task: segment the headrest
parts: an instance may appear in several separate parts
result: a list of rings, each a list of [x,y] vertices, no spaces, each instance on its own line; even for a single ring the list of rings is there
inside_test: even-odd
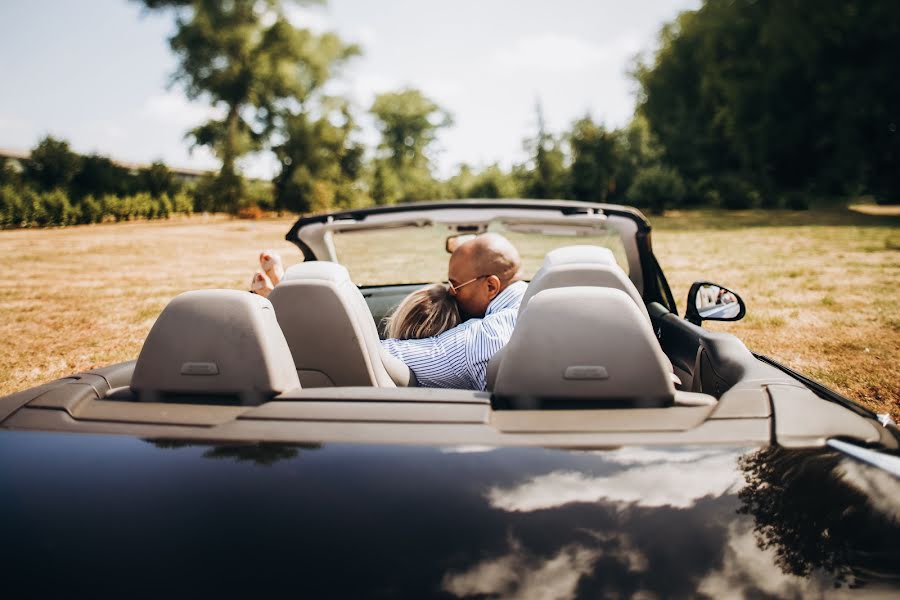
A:
[[[378,385],[384,387],[394,387],[397,383],[406,384],[410,381],[409,369],[401,362],[390,359],[387,365],[382,357],[377,327],[363,295],[352,281],[346,268],[338,263],[324,261],[311,261],[297,264],[287,269],[284,279],[274,288],[269,297],[275,309],[295,362],[295,367],[305,387]]]
[[[337,284],[351,281],[349,273],[343,265],[337,263],[326,261],[312,261],[308,262],[304,262],[293,265],[286,270],[281,282],[300,280],[319,280],[330,281]]]
[[[544,268],[563,264],[582,263],[598,263],[602,264],[615,265],[616,261],[612,251],[604,247],[588,245],[575,245],[558,248],[549,252],[545,256],[543,264]]]
[[[629,296],[620,290],[601,287],[566,287],[542,291],[533,296],[526,310],[520,315],[509,343],[504,347],[494,386],[494,397],[502,402],[510,401],[515,408],[536,400],[575,402],[652,407],[667,406],[673,404],[675,391],[670,377],[671,369],[667,358],[656,341],[652,328]]]
[[[257,295],[235,290],[201,290],[182,293],[167,305],[152,328],[140,352],[131,381],[131,389],[143,398],[161,394],[240,396],[245,403],[260,403],[282,392],[300,387],[290,351],[276,319],[274,309],[268,300]]]
[[[578,286],[586,286],[617,289],[627,294],[638,309],[645,320],[650,324],[650,317],[640,293],[622,269],[616,264],[611,265],[594,262],[596,263],[566,263],[542,267],[529,284],[519,308],[519,315],[522,315],[527,305],[536,294],[549,289]]]

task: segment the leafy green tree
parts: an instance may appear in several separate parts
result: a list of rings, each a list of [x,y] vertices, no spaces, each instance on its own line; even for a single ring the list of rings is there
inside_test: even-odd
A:
[[[628,203],[628,192],[637,173],[644,169],[661,164],[663,150],[658,141],[650,130],[647,120],[641,114],[636,114],[627,126],[614,132],[616,138],[619,157],[618,167],[615,174],[615,188],[611,189],[609,199],[616,202]]]
[[[81,157],[70,149],[68,142],[54,138],[50,136],[46,136],[32,149],[30,157],[25,163],[25,179],[35,185],[38,189],[49,190],[56,188],[68,188],[73,178],[80,168]]]
[[[95,154],[82,156],[78,171],[71,180],[70,193],[74,199],[80,199],[89,194],[96,196],[107,194],[126,195],[134,190],[134,178],[127,169],[115,164],[107,157]]]
[[[641,170],[637,173],[629,191],[629,197],[638,207],[648,207],[654,214],[662,214],[666,209],[676,207],[680,205],[685,193],[685,188],[682,178],[675,170],[660,166],[652,166]]]
[[[525,177],[522,182],[523,191],[527,197],[540,199],[568,197],[568,171],[565,162],[565,158],[560,141],[546,130],[542,107],[539,101],[536,105],[536,111],[538,126],[538,132],[536,137],[525,141],[525,148],[532,156],[530,163],[521,174]]]
[[[812,0],[777,1],[773,0],[707,0],[698,11],[686,12],[662,29],[659,50],[651,63],[637,66],[636,76],[642,88],[639,109],[664,147],[664,161],[680,170],[690,182],[706,177],[738,178],[769,206],[774,205],[778,191],[804,191],[832,195],[853,194],[865,189],[882,197],[900,197],[900,144],[896,108],[900,94],[893,57],[900,55],[900,3],[847,0],[823,4]],[[711,192],[722,192],[713,185]]]
[[[493,199],[518,197],[522,194],[517,179],[510,173],[504,172],[499,165],[494,164],[476,172],[468,164],[460,164],[457,174],[446,181],[444,195],[453,198],[486,198]]]
[[[181,190],[181,185],[177,178],[162,161],[155,161],[148,167],[142,169],[138,172],[137,179],[137,186],[140,191],[144,191],[149,193],[155,198],[159,198],[164,195],[173,196]]]
[[[313,120],[306,112],[282,114],[280,132],[285,140],[272,148],[281,163],[281,171],[275,179],[275,206],[280,210],[285,209],[300,212],[315,210],[323,210],[336,206],[348,207],[357,205],[362,201],[361,194],[356,184],[362,173],[364,148],[351,138],[357,127],[346,102],[333,99],[332,110]]]
[[[438,129],[452,125],[452,116],[417,89],[405,89],[397,92],[384,93],[377,96],[370,110],[375,119],[382,136],[374,166],[371,194],[376,203],[391,203],[398,200],[419,200],[437,197],[443,191],[431,174],[430,148],[435,140]]]
[[[451,115],[416,89],[407,89],[397,92],[384,93],[377,96],[370,110],[377,120],[377,125],[382,135],[382,139],[379,148],[397,170],[401,170],[407,167],[430,167],[430,162],[425,150],[434,142],[438,129],[453,124]]]
[[[174,9],[176,13],[176,31],[168,42],[178,58],[178,66],[172,81],[182,83],[190,99],[206,98],[224,113],[221,118],[214,118],[190,131],[189,136],[196,145],[209,147],[223,163],[216,185],[210,188],[213,209],[237,210],[244,192],[244,185],[236,166],[239,157],[261,146],[264,130],[260,122],[279,102],[295,93],[298,76],[296,65],[302,56],[297,31],[286,19],[277,0],[231,0],[224,2],[209,0],[143,0],[147,9]]]
[[[21,176],[19,170],[14,167],[13,161],[5,157],[0,157],[0,186],[7,185],[21,185]]]
[[[346,206],[357,205],[364,201],[362,192],[357,182],[362,173],[364,147],[353,139],[358,128],[347,101],[341,98],[324,95],[321,89],[345,63],[360,53],[358,46],[345,44],[333,33],[315,34],[305,30],[295,29],[284,34],[282,41],[287,47],[282,52],[294,55],[295,61],[291,66],[293,78],[282,80],[280,94],[286,97],[266,110],[266,128],[279,141],[271,147],[281,165],[281,170],[275,179],[275,205],[279,210],[286,209],[300,211],[328,209],[331,205]]]
[[[622,163],[621,151],[616,134],[608,131],[601,125],[596,124],[587,116],[574,123],[572,130],[568,135],[568,141],[571,149],[572,161],[570,169],[570,187],[572,196],[577,200],[590,201],[606,201],[609,195],[615,192],[617,184],[617,175]]]

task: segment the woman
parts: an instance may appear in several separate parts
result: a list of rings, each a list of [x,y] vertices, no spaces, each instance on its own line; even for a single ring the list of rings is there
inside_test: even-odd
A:
[[[445,284],[433,284],[413,292],[407,296],[386,320],[387,326],[387,337],[397,339],[418,339],[436,336],[458,325],[461,320],[460,315],[455,299]],[[259,257],[261,269],[255,273],[251,282],[251,292],[267,297],[284,275],[284,270],[280,255],[271,251],[263,251]]]

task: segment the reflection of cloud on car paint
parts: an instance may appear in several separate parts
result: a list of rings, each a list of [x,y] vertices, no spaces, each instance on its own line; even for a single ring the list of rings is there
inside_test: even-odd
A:
[[[442,583],[443,590],[458,597],[475,596],[498,596],[502,598],[574,598],[581,578],[595,570],[595,566],[600,558],[620,563],[627,572],[639,572],[647,569],[647,559],[624,534],[584,530],[591,540],[588,544],[574,543],[566,545],[549,557],[535,556],[517,538],[509,538],[509,548],[505,554],[486,558],[466,570],[445,574]]]
[[[486,493],[491,506],[500,510],[525,512],[558,507],[570,503],[603,501],[647,507],[670,506],[674,508],[691,508],[698,499],[736,493],[745,482],[735,468],[738,453],[730,451],[701,458],[693,462],[659,463],[627,469],[608,476],[592,477],[579,472],[559,471],[534,477],[524,483],[508,488],[493,487]]]
[[[729,527],[721,565],[715,570],[710,572],[701,579],[697,588],[697,593],[713,598],[745,598],[767,596],[782,598],[834,598],[857,597],[859,590],[834,587],[833,579],[821,572],[802,577],[786,573],[777,566],[775,548],[760,549],[751,525],[747,523],[734,523]],[[870,598],[896,598],[896,590],[881,590],[866,586],[865,597]]]
[[[455,446],[443,447],[439,450],[445,454],[457,454],[482,453],[491,452],[497,448],[493,446],[466,445],[464,446]]]
[[[865,494],[871,506],[876,510],[900,523],[900,481],[889,473],[873,467],[846,459],[837,465],[836,470],[843,481]]]
[[[550,559],[537,562],[522,551],[519,544],[515,544],[509,554],[480,562],[466,572],[445,575],[442,584],[443,590],[458,597],[481,595],[499,596],[503,598],[574,598],[578,583],[582,576],[590,571],[598,555],[596,551],[577,545],[566,546]]]
[[[693,462],[711,456],[718,455],[723,452],[719,449],[680,447],[669,447],[661,449],[642,447],[626,447],[615,450],[593,452],[603,457],[605,461],[623,465],[643,465],[663,462],[670,463],[680,463]]]

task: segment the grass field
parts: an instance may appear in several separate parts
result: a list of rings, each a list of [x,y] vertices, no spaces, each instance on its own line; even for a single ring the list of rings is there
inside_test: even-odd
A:
[[[838,209],[814,212],[687,212],[652,218],[654,248],[682,312],[690,282],[704,278],[734,288],[748,304],[748,316],[741,322],[706,324],[711,329],[731,332],[742,338],[753,351],[769,355],[874,410],[900,415],[900,216]],[[0,396],[78,371],[134,358],[159,312],[172,297],[185,290],[207,287],[246,289],[260,248],[280,250],[289,264],[299,260],[299,252],[283,238],[293,218],[241,221],[220,217],[195,217],[188,219],[0,232]]]

